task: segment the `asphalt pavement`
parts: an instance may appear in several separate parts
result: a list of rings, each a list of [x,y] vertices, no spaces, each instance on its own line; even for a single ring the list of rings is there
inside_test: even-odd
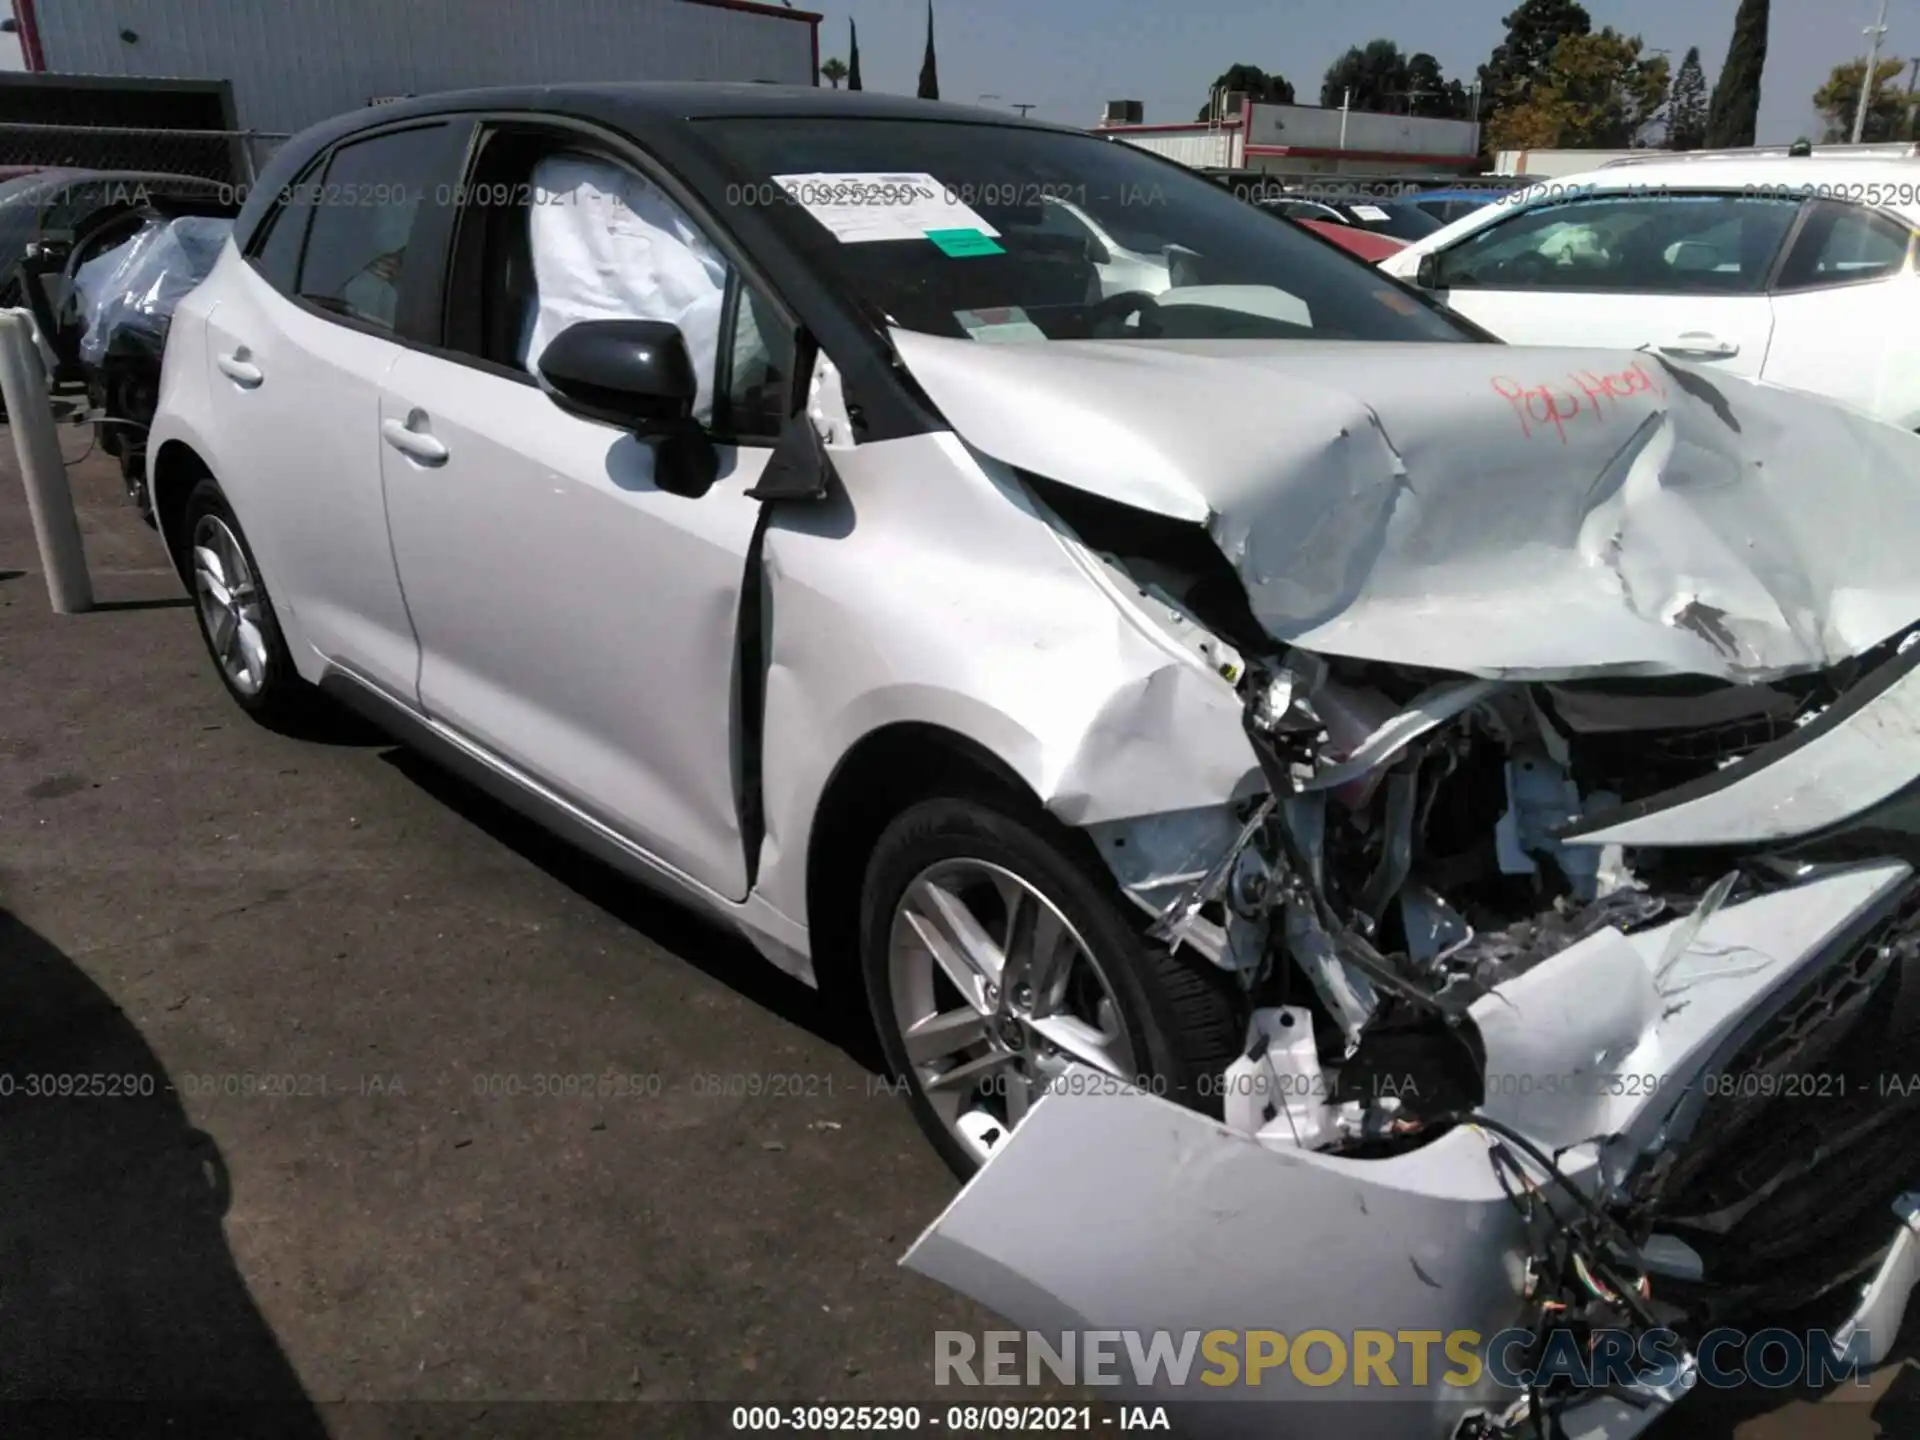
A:
[[[684,1429],[689,1412],[655,1402],[947,1404],[932,1382],[934,1331],[998,1329],[994,1317],[895,1264],[955,1188],[898,1097],[885,1092],[864,1022],[769,967],[739,940],[621,881],[422,760],[362,730],[298,741],[253,726],[225,696],[201,645],[181,584],[82,430],[63,431],[99,608],[72,618],[50,614],[11,448],[0,429],[0,1072],[14,1078],[0,1098],[0,1400],[231,1400],[275,1404],[275,1435],[552,1432],[553,1403],[640,1402],[567,1412],[570,1434],[597,1414],[631,1435]],[[1907,1376],[1887,1371],[1869,1393],[1787,1404],[1749,1395],[1667,1422],[1662,1435],[1920,1435]],[[1311,1221],[1276,1216],[1276,1244]]]

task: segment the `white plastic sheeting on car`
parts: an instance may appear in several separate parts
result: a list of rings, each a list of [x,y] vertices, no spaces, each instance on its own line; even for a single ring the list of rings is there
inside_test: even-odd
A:
[[[176,303],[207,276],[232,228],[233,220],[215,217],[188,216],[147,224],[130,239],[86,261],[74,273],[75,302],[84,325],[79,352],[84,364],[97,367],[105,358],[113,335],[129,330],[145,334],[161,343]]]
[[[694,417],[706,422],[713,412],[713,384],[728,265],[688,217],[650,181],[610,161],[566,153],[538,161],[531,176],[530,239],[537,298],[521,361],[531,371],[549,342],[571,324],[599,318],[668,321],[680,327],[699,381]]]

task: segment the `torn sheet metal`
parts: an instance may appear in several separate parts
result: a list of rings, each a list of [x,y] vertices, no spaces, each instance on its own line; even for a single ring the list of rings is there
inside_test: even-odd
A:
[[[1920,578],[1905,538],[1920,531],[1920,438],[1811,396],[1695,371],[1630,352],[1431,344],[1150,340],[991,346],[894,330],[897,354],[957,432],[986,454],[1049,479],[1207,528],[1246,584],[1254,613],[1272,635],[1312,650],[1497,678],[1689,674],[1753,681],[1826,667],[1884,640],[1920,616]]]
[[[1765,748],[1694,783],[1613,812],[1591,813],[1585,822],[1565,828],[1560,837],[1568,846],[1623,845],[1691,846],[1769,843],[1814,834],[1879,806],[1913,784],[1920,771],[1920,645],[1892,659],[1834,705],[1774,747]]]
[[[1015,1326],[1055,1335],[1061,1330],[1277,1330],[1494,1332],[1529,1323],[1523,1228],[1490,1158],[1488,1132],[1458,1124],[1421,1146],[1364,1159],[1301,1147],[1291,1133],[1248,1134],[1136,1090],[1064,1089],[1042,1100],[901,1262],[987,1305]],[[1470,1013],[1486,1044],[1484,1112],[1556,1150],[1571,1184],[1591,1191],[1625,1159],[1651,1153],[1672,1139],[1678,1112],[1706,1069],[1726,1063],[1778,1003],[1835,954],[1834,946],[1912,874],[1905,864],[1890,862],[1812,872],[1796,886],[1718,909],[1695,931],[1657,988],[1654,979],[1680,923],[1628,936],[1607,930],[1480,997]],[[1517,1400],[1511,1392],[1431,1385],[1305,1387],[1290,1373],[1268,1373],[1260,1386],[1177,1384],[1162,1371],[1141,1395],[1164,1403],[1215,1402],[1180,1415],[1185,1434],[1262,1437],[1288,1425],[1288,1403],[1339,1401],[1343,1435],[1445,1440],[1468,1409],[1504,1412]],[[1565,1418],[1569,1435],[1632,1436],[1651,1414],[1595,1396]],[[1035,1215],[1072,1215],[1072,1225],[1034,1224]]]

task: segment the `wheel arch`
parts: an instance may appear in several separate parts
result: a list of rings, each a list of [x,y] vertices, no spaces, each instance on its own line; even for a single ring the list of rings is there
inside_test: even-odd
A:
[[[211,468],[188,441],[170,437],[147,459],[148,493],[158,531],[174,568],[184,581],[189,580],[183,525],[187,499],[199,479],[212,476]]]
[[[1040,812],[1043,801],[1013,767],[980,742],[946,726],[922,721],[893,721],[865,734],[840,757],[823,789],[808,836],[805,885],[811,957],[821,990],[858,982],[860,889],[874,848],[887,825],[912,804],[939,796],[992,796]]]

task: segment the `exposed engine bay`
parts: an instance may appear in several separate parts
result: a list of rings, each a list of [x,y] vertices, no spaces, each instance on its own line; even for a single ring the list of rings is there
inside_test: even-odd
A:
[[[1158,939],[1237,973],[1247,997],[1249,1048],[1220,1080],[1219,1112],[1229,1128],[1263,1143],[1365,1161],[1410,1153],[1459,1128],[1475,1133],[1527,1233],[1523,1299],[1542,1352],[1557,1332],[1704,1332],[1716,1325],[1815,1306],[1841,1331],[1856,1283],[1888,1257],[1890,1206],[1920,1174],[1920,1086],[1886,1085],[1886,1075],[1920,1074],[1920,939],[1920,896],[1910,880],[1840,964],[1820,969],[1724,1067],[1704,1078],[1639,1067],[1645,1023],[1689,1006],[1691,990],[1756,969],[1738,944],[1717,947],[1710,967],[1677,968],[1715,914],[1792,887],[1851,853],[1886,855],[1885,835],[1758,835],[1747,843],[1666,847],[1609,840],[1614,831],[1775,759],[1882,695],[1920,662],[1920,626],[1831,668],[1750,684],[1683,676],[1532,681],[1476,678],[1273,646],[1218,553],[1189,530],[1026,476],[1058,517],[1241,694],[1245,729],[1269,789],[1233,807],[1231,834],[1195,823],[1192,853],[1179,854],[1181,824],[1090,827]],[[1523,986],[1554,963],[1635,935],[1660,940],[1651,969],[1632,957],[1580,1003],[1615,1009],[1598,1053],[1567,1054],[1529,1024]],[[1645,1144],[1607,1126],[1607,1100],[1671,1105],[1684,1090],[1694,1097]],[[1543,1434],[1564,1395],[1541,1393],[1463,1434]],[[1565,1155],[1586,1146],[1599,1162],[1585,1183],[1566,1174]],[[1531,996],[1555,1005],[1556,975]]]
[[[1141,1091],[1051,1094],[1032,1110],[904,1262],[1027,1325],[1175,1331],[1229,1326],[1526,1334],[1530,1355],[1666,1337],[1691,1367],[1716,1329],[1802,1321],[1854,1365],[1886,1358],[1920,1273],[1920,584],[1903,537],[1920,532],[1920,439],[1811,397],[1619,351],[1173,341],[985,346],[895,330],[899,359],[972,451],[1007,470],[1080,567],[1172,661],[1091,731],[1099,746],[1047,803],[1088,836],[1153,939],[1235,976],[1245,1001],[1246,1048],[1192,1107]],[[1420,1405],[1342,1406],[1347,1436],[1638,1435],[1699,1373],[1632,1362],[1604,1384],[1425,1385]],[[1025,1221],[1042,1203],[1102,1237],[1097,1256]],[[1206,1434],[1270,1434],[1262,1403],[1237,1427],[1209,1408]],[[1234,1399],[1314,1398],[1291,1381]],[[1204,1257],[1183,1241],[1204,1215]]]

